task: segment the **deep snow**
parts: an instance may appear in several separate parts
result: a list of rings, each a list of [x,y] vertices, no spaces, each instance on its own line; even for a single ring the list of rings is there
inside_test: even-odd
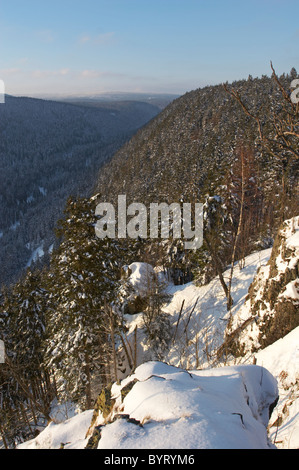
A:
[[[231,312],[227,312],[225,295],[218,279],[214,279],[207,285],[198,287],[191,283],[181,286],[168,285],[167,290],[173,297],[164,310],[169,314],[175,338],[164,361],[170,365],[148,361],[152,359],[142,329],[142,313],[126,316],[129,329],[128,340],[133,348],[135,329],[137,325],[137,369],[134,376],[139,380],[126,397],[122,406],[118,401],[118,412],[129,415],[142,423],[142,427],[122,419],[118,419],[102,428],[99,448],[186,448],[263,448],[274,445],[279,448],[299,448],[299,398],[298,394],[299,362],[299,327],[280,340],[255,354],[256,365],[252,365],[253,355],[236,360],[224,366],[216,361],[214,353],[222,343],[230,313],[234,319],[245,320],[249,314],[246,298],[248,289],[259,269],[259,276],[266,279],[269,272],[268,260],[271,254],[271,249],[255,252],[246,258],[245,268],[241,269],[236,264],[232,286],[233,306]],[[51,423],[37,438],[18,447],[23,448],[55,448],[60,446],[60,442],[68,443],[64,448],[84,448],[87,443],[86,433],[89,427],[92,414],[91,410],[58,424]],[[134,263],[130,266],[132,285],[142,293],[149,267],[142,263]],[[286,234],[286,246],[295,247],[297,260],[299,244],[299,220],[297,216],[295,230]],[[268,431],[269,443],[266,432],[268,407],[276,397],[276,380],[280,399],[270,419]],[[294,280],[288,286],[284,295],[297,299]],[[122,385],[113,385],[113,392],[117,398],[121,387],[133,378],[119,376],[123,379]],[[284,270],[284,261],[277,259],[279,269]],[[178,318],[184,300],[183,308],[179,323]],[[104,420],[99,417],[98,424],[104,424]],[[223,274],[228,279],[230,269]]]
[[[122,381],[121,385],[113,384],[112,395],[116,400],[113,413],[121,411],[121,415],[114,422],[105,424],[102,429],[98,449],[264,449],[272,447],[268,439],[266,427],[268,423],[270,405],[275,401],[278,392],[276,381],[266,369],[258,366],[245,366],[227,367],[201,371],[187,371],[159,362],[151,361],[138,367],[133,375]],[[66,448],[81,448],[88,443],[84,437],[91,419],[91,412],[87,411],[61,424],[51,424],[35,439],[19,446],[19,448],[59,448],[62,441]],[[134,379],[138,380],[122,402],[121,389]],[[127,415],[137,422],[129,422],[121,417]],[[97,425],[106,422],[100,414]]]

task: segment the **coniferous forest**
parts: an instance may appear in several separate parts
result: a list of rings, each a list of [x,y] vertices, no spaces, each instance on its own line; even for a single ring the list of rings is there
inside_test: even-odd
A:
[[[62,102],[22,97],[6,96],[5,105],[0,107],[1,159],[0,251],[0,262],[2,267],[0,275],[0,284],[10,284],[17,280],[21,272],[42,256],[48,259],[55,242],[54,228],[57,221],[62,215],[68,196],[83,196],[92,195],[92,189],[96,182],[99,169],[138,129],[155,116],[160,111],[160,107],[146,102],[131,101],[117,102]]]
[[[28,243],[37,245],[51,225],[55,225],[55,242],[50,254],[19,273],[14,283],[3,282],[0,313],[0,337],[5,343],[5,362],[0,369],[0,431],[4,448],[12,448],[36,436],[51,421],[52,402],[73,403],[82,411],[92,409],[110,384],[133,372],[137,365],[137,327],[129,338],[128,316],[142,311],[142,329],[149,359],[165,361],[177,333],[164,309],[171,297],[160,277],[154,273],[158,269],[173,286],[183,286],[191,282],[197,286],[204,286],[217,277],[220,283],[228,314],[225,333],[221,346],[205,355],[214,366],[216,354],[220,365],[224,353],[237,358],[241,346],[233,333],[231,312],[234,305],[234,266],[244,267],[246,258],[253,253],[280,245],[276,237],[284,222],[298,215],[298,167],[299,105],[291,101],[289,84],[297,75],[295,68],[278,78],[273,67],[271,75],[196,89],[174,100],[155,117],[156,111],[148,107],[144,116],[155,118],[136,132],[137,122],[118,128],[116,136],[111,134],[106,120],[107,134],[94,131],[103,118],[91,108],[66,105],[45,101],[41,103],[8,97],[5,114],[1,118],[1,152],[8,157],[1,161],[3,181],[2,186],[1,222],[5,225],[26,221],[21,233],[11,246],[6,238],[1,239],[2,280],[15,278],[9,274],[17,264],[14,250],[23,261],[26,242],[24,231],[35,233]],[[95,236],[95,207],[101,201],[116,202],[118,194],[126,194],[129,202],[202,202],[204,210],[204,242],[198,251],[185,250],[182,241],[172,238],[100,239]],[[295,300],[288,316],[284,316],[284,328],[278,327],[282,312],[274,309],[263,331],[265,346],[272,343],[298,326],[298,306]],[[138,296],[128,280],[132,263],[145,263],[155,269],[149,271],[146,295]],[[19,136],[19,130],[8,129],[9,113],[15,116],[17,106],[31,108],[33,120],[22,127],[24,135]],[[36,126],[35,119],[41,120],[41,114],[50,116],[55,128],[55,141],[39,133],[45,128]],[[35,201],[44,197],[42,225],[35,232]],[[58,205],[71,186],[69,178],[77,180],[76,195],[70,194],[60,214]],[[50,208],[49,197],[40,190],[53,184],[55,199]],[[287,276],[295,282],[298,277],[298,258]],[[26,135],[31,135],[32,154],[26,147]],[[41,168],[45,165],[52,178],[46,181]],[[18,173],[23,175],[26,185],[18,185]],[[87,167],[97,176],[95,181],[86,174]],[[270,339],[271,326],[274,321],[276,334]],[[59,119],[70,120],[60,129]],[[30,132],[34,129],[40,135],[33,139]],[[17,164],[21,154],[24,167]],[[193,311],[185,326],[186,332]],[[229,266],[230,276],[224,275]],[[8,162],[14,162],[10,170]]]

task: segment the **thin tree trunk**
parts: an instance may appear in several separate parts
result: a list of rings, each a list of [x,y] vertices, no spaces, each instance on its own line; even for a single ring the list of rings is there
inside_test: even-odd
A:
[[[37,426],[37,421],[35,412],[32,402],[33,401],[29,398],[30,409],[31,409],[32,414],[35,426]]]
[[[173,344],[174,342],[175,341],[178,328],[182,313],[183,308],[185,301],[185,299],[183,299],[181,307],[178,318],[176,325],[175,333],[173,339]]]
[[[23,418],[23,419],[27,425],[31,433],[32,433],[32,429],[27,415],[26,410],[25,410],[23,405],[21,401],[20,404],[21,413]]]
[[[134,369],[136,369],[137,365],[137,327],[136,325],[134,332]]]
[[[189,323],[191,319],[191,317],[194,311],[196,306],[199,299],[199,296],[196,300],[196,301],[191,311],[186,324],[184,329],[184,333],[186,333]]]
[[[233,275],[234,267],[236,252],[237,247],[239,238],[241,233],[243,221],[243,210],[244,206],[245,188],[244,162],[244,148],[241,151],[241,195],[240,212],[237,231],[234,242],[231,263],[231,267],[229,280],[228,287],[228,293],[227,310],[230,311],[233,304],[231,294],[232,281]]]
[[[111,307],[110,310],[110,323],[111,335],[112,349],[113,361],[114,379],[117,383],[118,378],[117,375],[117,364],[115,346],[115,334],[114,330],[113,313]]]
[[[14,378],[19,385],[22,390],[27,398],[32,401],[37,410],[38,411],[43,414],[43,415],[48,421],[52,421],[49,415],[49,411],[48,406],[42,405],[41,405],[31,392],[29,387],[25,382],[18,371],[15,368],[13,364],[7,356],[6,355],[5,360],[5,361]]]
[[[212,260],[218,276],[226,297],[227,298],[227,302],[233,304],[233,301],[231,297],[227,286],[224,279],[222,271],[222,265],[216,253],[212,248],[206,236],[205,240],[209,251],[212,257]]]
[[[86,351],[85,356],[85,363],[86,361],[85,371],[87,379],[86,388],[86,408],[87,410],[91,409],[92,405],[91,390],[91,382],[90,365],[90,361],[88,353]]]
[[[119,335],[121,339],[122,344],[124,348],[125,353],[129,364],[129,366],[131,370],[133,369],[133,365],[132,360],[127,347],[125,343],[125,338],[123,338],[122,334],[119,334]]]

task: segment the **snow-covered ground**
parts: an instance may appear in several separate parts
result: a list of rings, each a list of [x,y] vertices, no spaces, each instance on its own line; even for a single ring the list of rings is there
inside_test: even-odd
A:
[[[227,367],[201,371],[187,371],[159,362],[152,361],[139,366],[133,375],[124,380],[120,385],[114,384],[111,391],[116,401],[110,416],[105,419],[100,415],[96,424],[101,426],[101,437],[97,445],[97,449],[264,449],[273,447],[268,439],[266,428],[269,416],[269,407],[277,398],[277,385],[275,380],[266,369],[256,366],[245,366]],[[63,423],[57,424],[52,423],[35,439],[19,446],[21,449],[60,448],[62,442],[66,449],[82,448],[88,443],[88,438],[84,438],[91,420],[91,411],[86,411]],[[133,386],[123,401],[120,390],[134,380]]]
[[[98,449],[138,448],[153,449],[161,448],[168,449],[269,448],[266,429],[269,413],[269,405],[274,402],[277,395],[276,380],[264,369],[252,366],[221,368],[202,371],[187,371],[159,362],[148,362],[138,367],[132,376],[124,380],[120,386],[114,384],[111,395],[117,398],[115,408],[121,409],[121,415],[129,415],[131,420],[136,420],[140,425],[121,418],[103,427]],[[122,388],[134,379],[138,380],[123,401],[120,400]]]
[[[222,287],[218,278],[213,279],[210,283],[204,286],[197,287],[192,283],[180,287],[174,286],[169,290],[174,294],[172,300],[166,309],[169,313],[174,312],[179,313],[183,300],[184,302],[183,310],[177,330],[175,341],[170,351],[168,359],[171,364],[188,368],[205,368],[216,364],[215,351],[222,344],[226,327],[230,317],[235,315],[244,303],[250,285],[258,268],[267,264],[271,253],[271,248],[252,254],[246,258],[245,268],[241,269],[237,263],[235,267],[231,292],[234,303],[229,313],[227,309],[227,301]],[[228,281],[230,273],[230,268],[224,274],[224,279]],[[177,323],[177,314],[175,319]]]
[[[278,381],[279,401],[273,412],[269,425],[269,432],[272,443],[273,441],[277,448],[288,449],[299,449],[299,326],[283,338],[257,353],[256,358],[259,365],[267,368]]]
[[[116,405],[109,424],[99,416],[97,425],[107,424],[101,429],[100,448],[263,448],[269,446],[266,430],[268,406],[275,400],[277,382],[279,401],[271,417],[268,428],[268,436],[272,444],[279,448],[288,449],[299,449],[299,396],[298,392],[299,372],[299,326],[283,338],[257,353],[222,364],[217,360],[215,353],[223,341],[225,332],[230,316],[238,322],[245,320],[249,314],[248,290],[256,275],[266,279],[269,272],[268,263],[272,250],[268,249],[247,256],[244,269],[235,266],[232,286],[233,308],[227,313],[226,299],[218,277],[205,286],[198,287],[191,283],[180,286],[168,285],[167,290],[173,297],[164,309],[169,315],[173,338],[169,351],[163,359],[166,363],[153,362],[142,328],[142,313],[126,316],[129,329],[128,338],[132,351],[137,337],[137,369],[133,378],[124,378],[120,385],[114,385],[112,389],[116,399]],[[22,444],[20,448],[54,448],[68,442],[65,448],[83,448],[87,443],[86,433],[91,422],[92,410],[71,418],[63,423],[51,424],[33,441]],[[130,268],[132,283],[137,289],[144,285],[142,277],[147,277],[147,265],[135,262]],[[286,246],[295,248],[295,257],[298,261],[298,240],[299,228],[293,227],[291,232],[286,233]],[[139,380],[120,404],[120,388],[135,377]],[[286,297],[297,299],[297,281],[292,280],[284,293]],[[127,415],[136,420],[137,424],[126,419],[111,419],[116,412]],[[279,271],[284,268],[283,259],[278,258]],[[230,272],[229,268],[223,275],[227,280]],[[257,365],[251,365],[254,358]],[[299,218],[295,218],[298,226]]]
[[[168,313],[173,329],[173,340],[168,355],[163,359],[170,364],[184,368],[206,368],[216,365],[215,351],[223,342],[224,334],[230,315],[234,316],[243,305],[250,285],[258,269],[267,264],[271,254],[271,248],[247,256],[244,269],[240,269],[237,263],[234,269],[234,275],[232,283],[232,295],[234,302],[231,312],[227,311],[226,298],[218,277],[212,280],[209,284],[198,287],[192,282],[179,286],[169,284],[166,291],[172,296],[170,301],[163,310]],[[136,325],[138,338],[137,364],[141,364],[144,360],[148,360],[150,356],[141,327],[142,323],[142,313],[133,315],[126,315],[126,320],[129,327],[128,339],[133,343]],[[142,263],[133,263],[131,269],[133,273],[131,277],[133,286],[145,285],[145,280],[141,282],[142,276],[147,279],[146,265],[141,267]],[[228,280],[230,273],[230,268],[224,274],[224,279]]]
[[[56,423],[53,421],[40,433],[38,437],[19,445],[17,449],[61,449],[65,443],[65,448],[72,449],[79,449],[84,448],[86,444],[85,435],[90,424],[93,412],[93,410],[88,410],[78,414],[71,418],[60,423]]]

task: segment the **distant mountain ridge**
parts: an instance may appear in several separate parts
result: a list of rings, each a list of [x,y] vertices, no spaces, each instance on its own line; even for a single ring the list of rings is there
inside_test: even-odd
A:
[[[180,96],[179,94],[160,93],[122,92],[106,92],[104,93],[87,94],[79,95],[81,94],[65,95],[41,95],[39,98],[49,99],[69,103],[83,103],[93,105],[107,103],[134,101],[151,104],[162,109],[168,105],[172,101]]]

